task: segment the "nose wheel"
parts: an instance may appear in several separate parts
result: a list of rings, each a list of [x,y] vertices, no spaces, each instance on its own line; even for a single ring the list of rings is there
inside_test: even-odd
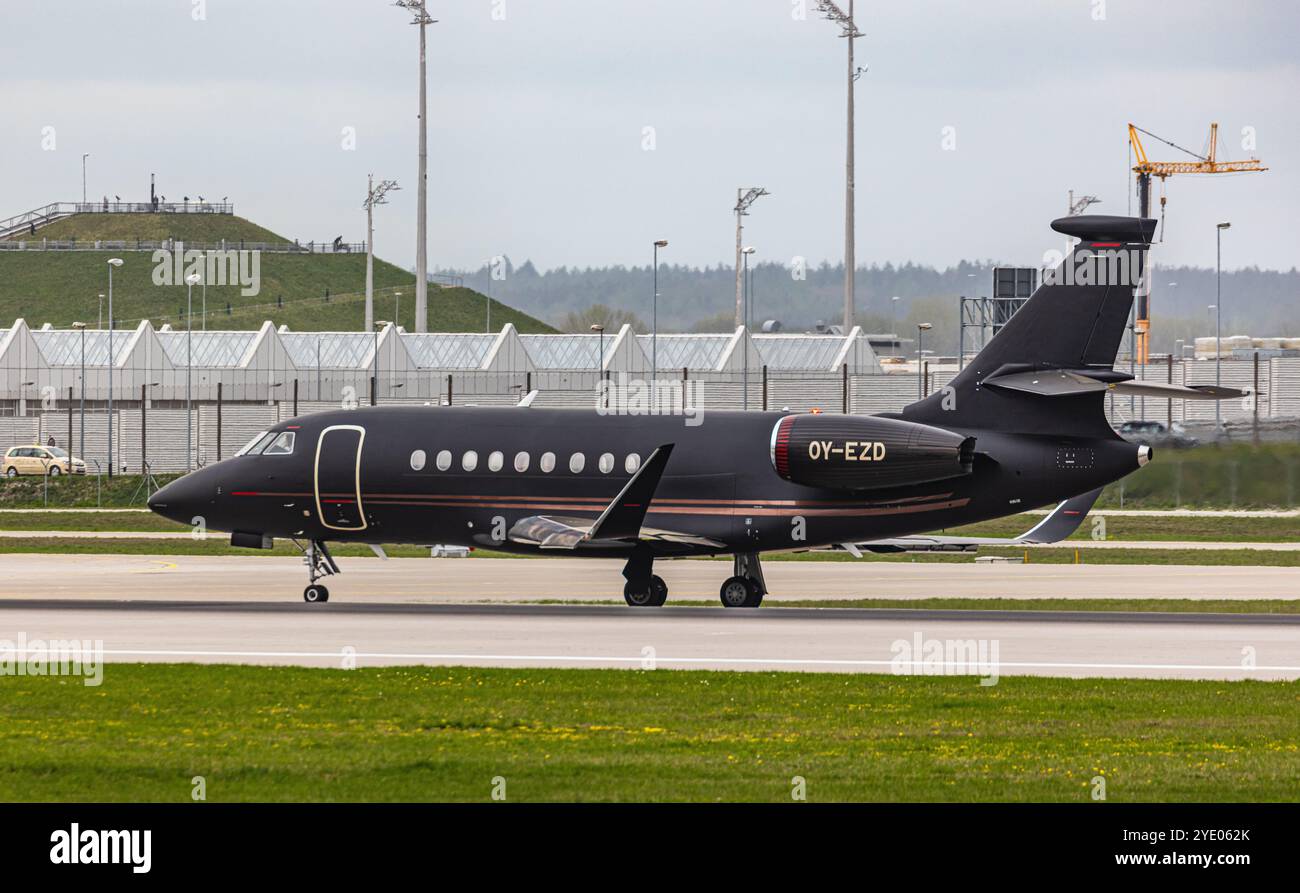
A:
[[[319,603],[328,602],[329,592],[327,587],[317,582],[320,578],[336,574],[340,572],[324,541],[312,540],[303,550],[304,562],[308,570],[309,582],[303,593],[304,601],[308,603]]]

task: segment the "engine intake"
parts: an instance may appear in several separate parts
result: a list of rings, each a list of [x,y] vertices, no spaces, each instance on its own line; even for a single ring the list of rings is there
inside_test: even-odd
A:
[[[942,480],[969,474],[973,467],[975,438],[926,425],[883,417],[812,414],[783,416],[772,429],[771,456],[775,470],[783,479],[809,486],[848,490],[871,490]]]

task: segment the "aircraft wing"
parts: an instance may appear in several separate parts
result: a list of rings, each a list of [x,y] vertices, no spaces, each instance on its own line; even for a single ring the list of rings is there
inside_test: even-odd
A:
[[[513,542],[537,546],[543,549],[572,550],[588,547],[624,546],[631,542],[663,543],[712,548],[722,548],[724,544],[708,538],[682,532],[643,527],[630,537],[602,538],[594,535],[595,522],[590,519],[539,515],[521,519],[509,530],[508,539]]]
[[[1038,524],[1014,538],[968,537],[933,535],[915,535],[862,542],[840,544],[835,547],[860,557],[863,551],[882,553],[917,552],[974,552],[980,546],[1010,546],[1050,544],[1066,539],[1076,531],[1095,503],[1101,492],[1100,488],[1063,501]]]
[[[721,549],[723,543],[688,533],[643,527],[644,518],[672,451],[672,443],[659,446],[596,519],[543,515],[531,516],[521,519],[513,525],[508,534],[509,541],[551,549],[607,548],[611,546],[624,546],[632,542],[660,543]]]

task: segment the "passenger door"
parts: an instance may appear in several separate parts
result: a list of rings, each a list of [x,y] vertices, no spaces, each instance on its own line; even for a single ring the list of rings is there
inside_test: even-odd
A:
[[[329,529],[345,531],[358,531],[367,528],[360,486],[360,472],[363,447],[366,433],[363,427],[355,425],[336,425],[325,428],[320,434],[316,451],[314,476],[317,513],[320,523]]]

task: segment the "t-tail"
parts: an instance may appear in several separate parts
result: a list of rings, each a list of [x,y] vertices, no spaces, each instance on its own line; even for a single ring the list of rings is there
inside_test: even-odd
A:
[[[1137,290],[1146,287],[1147,254],[1156,225],[1153,219],[1089,215],[1057,219],[1051,225],[1055,231],[1080,240],[1057,268],[1044,274],[1043,283],[992,339],[947,386],[902,410],[901,418],[945,428],[974,428],[1014,433],[1090,437],[1115,437],[1103,411],[1106,392],[1132,377],[1113,368]]]

